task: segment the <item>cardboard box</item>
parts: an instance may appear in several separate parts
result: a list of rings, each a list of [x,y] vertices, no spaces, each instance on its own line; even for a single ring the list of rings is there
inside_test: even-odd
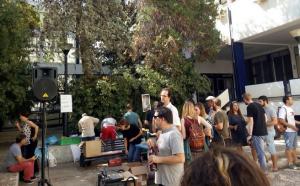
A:
[[[129,171],[135,176],[139,179],[136,180],[136,185],[139,186],[145,186],[147,185],[148,173],[148,167],[144,164],[137,162],[133,162],[131,163],[123,163],[122,165],[122,169],[125,171]]]
[[[102,141],[98,141],[96,140],[94,141],[86,141],[84,145],[84,153],[85,157],[94,157],[99,156],[101,155],[101,151]]]

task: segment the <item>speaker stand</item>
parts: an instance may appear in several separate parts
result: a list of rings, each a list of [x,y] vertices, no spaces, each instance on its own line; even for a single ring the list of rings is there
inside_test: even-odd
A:
[[[46,179],[45,178],[45,134],[46,118],[46,102],[44,102],[46,101],[42,102],[43,106],[43,115],[42,132],[42,146],[41,151],[42,155],[41,162],[41,177],[38,183],[38,186],[44,186],[46,183],[48,186],[52,186],[50,182]]]

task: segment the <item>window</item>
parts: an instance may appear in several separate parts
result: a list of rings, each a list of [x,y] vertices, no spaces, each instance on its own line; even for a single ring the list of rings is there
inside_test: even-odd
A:
[[[248,67],[250,68],[249,71],[248,79],[251,84],[255,84],[266,83],[276,81],[284,81],[289,80],[293,78],[293,74],[291,62],[290,55],[288,50],[283,50],[285,51],[282,51],[254,58],[247,60],[247,63],[249,63]]]

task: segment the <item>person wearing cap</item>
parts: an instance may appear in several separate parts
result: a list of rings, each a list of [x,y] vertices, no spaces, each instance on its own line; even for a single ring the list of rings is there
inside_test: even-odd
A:
[[[214,106],[214,100],[217,99],[213,96],[209,96],[205,99],[207,103],[207,107],[206,114],[207,112],[210,118],[211,116],[211,119],[214,112],[213,108]]]
[[[95,133],[94,129],[97,124],[99,123],[99,119],[91,116],[89,116],[85,113],[83,113],[81,118],[78,123],[79,130],[81,133],[81,141],[87,141],[94,140],[95,138]]]

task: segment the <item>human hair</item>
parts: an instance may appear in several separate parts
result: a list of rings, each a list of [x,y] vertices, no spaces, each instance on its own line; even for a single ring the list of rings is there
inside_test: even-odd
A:
[[[292,96],[288,95],[285,95],[282,99],[283,103],[286,104],[286,103],[290,98]]]
[[[26,135],[23,133],[19,133],[16,137],[16,143],[20,143],[22,140],[26,138]]]
[[[243,97],[243,99],[247,100],[245,101],[249,101],[253,98],[252,97],[250,93],[244,93],[242,97]]]
[[[263,172],[257,165],[254,161],[251,160],[243,154],[237,151],[230,149],[222,147],[218,147],[212,149],[209,151],[202,154],[188,166],[182,178],[181,186],[201,185],[224,186],[237,186],[241,185],[246,186],[270,186],[268,179]]]
[[[126,126],[126,127],[130,125],[130,123],[125,119],[121,119],[119,123],[118,122],[118,126]]]
[[[162,92],[163,91],[167,91],[169,93],[167,94],[169,98],[170,97],[172,96],[172,93],[170,88],[164,88],[160,91]]]
[[[232,101],[230,104],[230,110],[228,111],[228,115],[234,115],[233,106],[236,102],[236,104],[239,102],[235,101]],[[239,116],[243,116],[239,107],[238,108],[237,112]]]
[[[196,116],[195,111],[195,107],[193,103],[194,102],[189,101],[185,101],[185,102],[182,109],[182,118],[189,116],[193,117],[194,119]]]
[[[201,117],[205,117],[207,115],[204,104],[200,102],[199,102],[195,104],[195,107],[198,107],[200,111],[200,115]]]
[[[157,116],[155,112],[154,118],[155,117],[163,118],[165,119],[167,123],[172,124],[173,124],[173,117],[172,112],[169,108],[165,107],[159,107],[157,110]]]
[[[128,110],[132,110],[132,106],[131,103],[128,103],[126,106],[127,111]]]
[[[268,103],[268,99],[267,96],[263,95],[259,97],[258,100],[261,100],[266,102],[267,103]]]
[[[216,106],[221,107],[221,100],[217,98],[216,98],[214,102],[215,102]]]

